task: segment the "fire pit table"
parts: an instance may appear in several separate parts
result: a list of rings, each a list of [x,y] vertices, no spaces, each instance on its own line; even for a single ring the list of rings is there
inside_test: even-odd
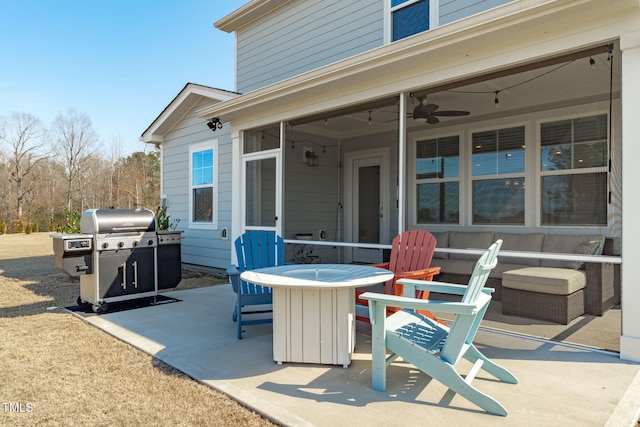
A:
[[[240,278],[248,282],[273,288],[273,358],[279,365],[283,362],[292,362],[343,365],[345,368],[349,366],[355,345],[355,295],[354,288],[382,283],[394,278],[391,271],[375,267],[360,265],[328,264],[302,264],[271,267],[242,272]]]

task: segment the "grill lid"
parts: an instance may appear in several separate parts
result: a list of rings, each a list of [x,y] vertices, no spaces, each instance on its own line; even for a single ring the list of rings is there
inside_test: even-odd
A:
[[[109,233],[138,232],[155,231],[156,226],[155,215],[150,209],[90,209],[83,212],[80,221],[80,227],[81,233]]]

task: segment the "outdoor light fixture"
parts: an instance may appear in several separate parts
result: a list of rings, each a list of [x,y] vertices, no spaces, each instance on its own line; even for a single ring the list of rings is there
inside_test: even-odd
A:
[[[218,129],[222,129],[223,127],[223,125],[219,118],[212,118],[207,122],[207,126],[213,131],[215,132],[217,128]]]
[[[307,163],[309,167],[317,167],[318,165],[318,157],[313,151],[309,150],[305,152],[305,156],[307,160]]]

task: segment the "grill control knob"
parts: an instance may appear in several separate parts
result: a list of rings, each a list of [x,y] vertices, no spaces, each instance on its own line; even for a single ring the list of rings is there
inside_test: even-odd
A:
[[[118,247],[120,248],[124,247],[124,242],[120,241],[119,243],[118,241]]]
[[[133,244],[134,247],[136,247],[140,244],[139,243],[138,241],[134,241]]]
[[[103,250],[104,249],[107,249],[109,247],[109,243],[108,242],[104,242],[102,245]]]
[[[153,245],[154,241],[151,239],[148,240],[148,244],[149,246]]]

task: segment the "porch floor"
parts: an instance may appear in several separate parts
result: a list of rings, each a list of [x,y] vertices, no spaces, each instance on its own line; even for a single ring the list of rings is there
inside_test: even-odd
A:
[[[231,317],[235,299],[231,286],[227,284],[166,293],[181,302],[81,318],[110,334],[150,354],[201,382],[217,389],[281,425],[344,425],[347,420],[350,425],[399,425],[406,416],[436,425],[476,425],[481,426],[524,425],[572,426],[635,425],[640,409],[640,364],[621,361],[617,354],[542,340],[531,339],[484,328],[476,336],[476,344],[486,355],[512,371],[520,380],[518,385],[502,384],[481,371],[474,382],[476,387],[499,400],[509,411],[507,418],[487,414],[466,400],[447,391],[445,387],[403,362],[395,362],[388,369],[387,392],[371,391],[370,326],[358,321],[355,353],[350,367],[296,364],[277,365],[272,359],[272,324],[247,326],[243,341],[236,339],[236,326]]]

